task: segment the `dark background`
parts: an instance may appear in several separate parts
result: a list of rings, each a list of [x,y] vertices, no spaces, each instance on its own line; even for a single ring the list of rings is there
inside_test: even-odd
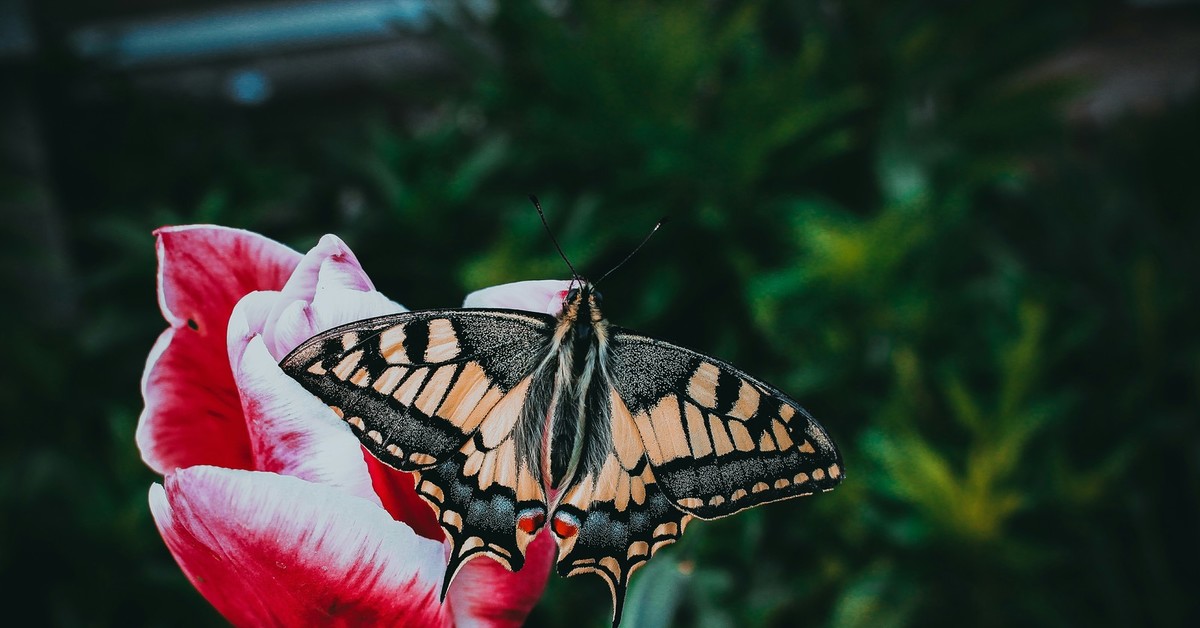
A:
[[[626,623],[631,626],[1179,626],[1200,624],[1196,584],[1200,577],[1200,334],[1197,281],[1200,264],[1200,7],[1194,2],[979,0],[971,2],[506,2],[391,22],[385,32],[330,36],[320,30],[220,49],[134,50],[113,44],[154,18],[193,20],[246,5],[214,2],[5,2],[0,63],[3,375],[0,386],[0,596],[5,617],[58,626],[219,625],[222,621],[184,579],[148,517],[146,492],[157,477],[141,463],[133,438],[146,353],[164,326],[155,301],[153,228],[201,221],[245,227],[305,250],[327,231],[345,238],[382,291],[412,308],[454,305],[467,291],[506,281],[567,276],[525,196],[536,192],[574,264],[595,276],[622,258],[663,214],[673,221],[604,286],[610,320],[729,360],[791,392],[823,422],[844,451],[848,479],[835,493],[762,507],[718,522],[699,523],[635,577]],[[529,624],[606,626],[610,596],[599,578],[553,579]]]

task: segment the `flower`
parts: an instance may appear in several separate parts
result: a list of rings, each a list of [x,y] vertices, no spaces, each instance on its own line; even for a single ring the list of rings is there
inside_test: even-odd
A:
[[[333,412],[279,370],[278,361],[306,338],[342,323],[405,310],[376,291],[351,251],[336,236],[326,236],[305,256],[255,233],[214,226],[182,226],[157,230],[158,293],[161,310],[169,325],[151,350],[142,382],[145,407],[138,424],[137,442],[145,463],[166,477],[150,488],[150,509],[163,539],[190,581],[228,620],[238,625],[349,625],[368,624],[516,626],[524,620],[544,588],[554,556],[554,544],[546,533],[530,544],[524,569],[513,574],[491,559],[473,560],[463,567],[442,602],[438,596],[449,547],[431,509],[416,495],[411,474],[396,471],[374,460]],[[555,312],[567,282],[523,282],[486,289],[468,296],[467,306],[516,307]]]

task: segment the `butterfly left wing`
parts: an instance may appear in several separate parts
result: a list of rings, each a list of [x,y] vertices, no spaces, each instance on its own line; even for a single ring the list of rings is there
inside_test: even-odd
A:
[[[442,595],[463,563],[480,554],[488,554],[513,571],[522,568],[525,549],[545,516],[546,506],[537,462],[541,444],[536,435],[549,405],[546,389],[553,377],[538,370],[548,352],[548,340],[554,319],[544,315],[504,310],[469,309],[409,312],[360,321],[326,331],[303,343],[280,363],[284,371],[340,414],[371,454],[392,468],[418,472],[417,491],[430,503],[453,546]]]
[[[794,401],[775,388],[718,359],[625,330],[612,329],[609,351],[614,386],[631,413],[658,485],[675,507],[703,519],[719,518],[761,504],[832,489],[844,479],[842,456],[821,425]]]

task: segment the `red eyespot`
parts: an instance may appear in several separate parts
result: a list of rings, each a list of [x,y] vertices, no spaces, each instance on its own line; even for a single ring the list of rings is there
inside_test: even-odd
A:
[[[518,518],[517,527],[522,531],[528,534],[532,534],[541,528],[545,522],[545,514],[541,512],[528,512],[523,514]]]
[[[578,533],[578,525],[574,518],[560,513],[553,519],[552,527],[555,534],[561,538],[570,538]]]

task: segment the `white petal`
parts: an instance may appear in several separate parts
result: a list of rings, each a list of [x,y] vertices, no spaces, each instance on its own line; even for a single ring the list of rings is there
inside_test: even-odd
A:
[[[571,280],[532,280],[499,285],[472,292],[464,300],[464,307],[473,308],[498,308],[515,309],[556,315],[560,312],[567,293],[577,282]]]

